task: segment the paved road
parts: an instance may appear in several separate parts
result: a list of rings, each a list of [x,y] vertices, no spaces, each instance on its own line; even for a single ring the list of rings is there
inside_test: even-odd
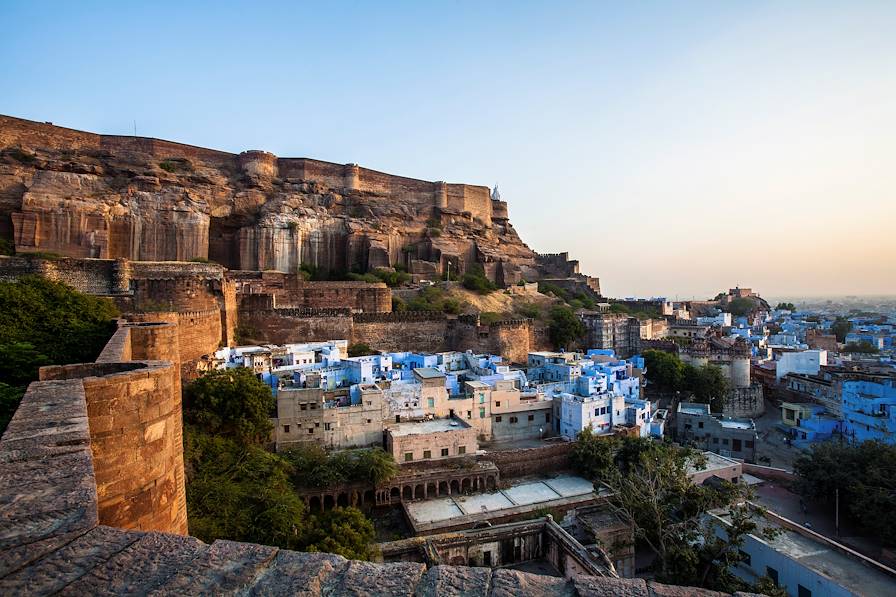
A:
[[[795,459],[801,454],[801,450],[785,442],[785,434],[776,427],[780,422],[780,408],[774,406],[770,401],[766,400],[765,414],[758,418],[754,419],[759,437],[759,441],[757,445],[757,458],[765,457],[771,460],[770,466],[781,468],[792,471]],[[764,461],[759,464],[769,464]]]

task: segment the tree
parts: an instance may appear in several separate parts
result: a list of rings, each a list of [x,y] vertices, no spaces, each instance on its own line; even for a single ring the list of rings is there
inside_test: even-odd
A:
[[[204,433],[199,429],[188,425],[185,435],[186,440],[187,496],[190,534],[208,542],[218,539],[226,539],[273,545],[289,549],[303,549],[306,530],[304,503],[295,492],[290,481],[292,471],[289,463],[277,455],[270,453],[255,445],[241,443],[233,439]]]
[[[810,451],[800,456],[794,463],[794,471],[798,476],[797,489],[805,499],[833,506],[838,492],[842,511],[871,534],[888,545],[892,545],[896,532],[896,447],[877,441],[867,441],[857,444],[829,441],[813,445]]]
[[[875,354],[880,350],[868,341],[862,341],[857,343],[853,342],[847,344],[842,348],[841,352],[848,353]]]
[[[323,552],[339,554],[349,559],[364,560],[370,560],[377,552],[376,548],[373,543],[375,536],[375,530],[371,521],[358,509],[351,507],[334,509],[311,517],[304,541],[306,551],[315,552]]]
[[[730,388],[730,384],[721,369],[717,366],[711,364],[700,367],[694,367],[690,365],[684,365],[683,383],[684,387],[691,391],[698,402],[711,404],[711,411],[721,412],[724,403],[724,399]]]
[[[379,352],[372,349],[368,344],[364,343],[356,343],[348,346],[348,357],[354,357],[372,355],[380,354]]]
[[[775,309],[778,310],[796,311],[795,305],[791,302],[779,302]]]
[[[551,309],[550,315],[549,332],[550,339],[556,348],[568,347],[576,343],[585,335],[586,329],[584,323],[576,315],[571,308],[564,306],[556,306]]]
[[[601,436],[594,434],[590,426],[579,432],[570,454],[570,465],[582,476],[590,480],[602,479],[614,464],[614,458],[618,448],[616,436]]]
[[[64,284],[33,276],[26,276],[15,282],[0,282],[0,379],[9,386],[3,391],[3,399],[0,405],[0,434],[4,430],[16,409],[28,383],[37,379],[39,367],[45,365],[90,362],[96,358],[116,328],[115,318],[119,315],[110,299],[85,295]]]
[[[831,331],[836,337],[837,341],[841,343],[845,342],[846,335],[852,330],[852,323],[843,317],[837,317],[831,327]]]
[[[366,449],[350,450],[329,453],[317,445],[305,445],[292,448],[282,455],[293,465],[293,477],[296,487],[317,488],[329,488],[346,483],[361,482],[370,484],[375,486],[386,482],[397,474],[398,469],[391,455],[378,447]]]
[[[755,308],[756,304],[751,299],[744,297],[739,297],[730,301],[727,306],[727,310],[734,316],[743,316],[748,314]]]
[[[676,355],[667,352],[650,349],[644,352],[645,365],[646,369],[646,376],[650,383],[655,384],[661,389],[667,391],[673,391],[680,390],[683,381],[684,371],[684,365]]]
[[[739,549],[747,535],[756,531],[755,517],[760,514],[743,501],[749,494],[743,486],[725,483],[720,488],[694,485],[687,476],[687,465],[697,456],[688,449],[666,444],[644,442],[634,438],[624,438],[619,452],[626,452],[626,468],[608,467],[604,481],[613,491],[608,502],[615,512],[633,525],[636,539],[644,544],[657,557],[654,566],[658,581],[730,592],[751,588],[729,570],[743,558]],[[716,533],[716,520],[706,515],[709,510],[726,506],[729,523],[722,535]]]
[[[202,428],[205,432],[233,439],[242,443],[260,443],[268,440],[272,427],[269,417],[276,403],[270,388],[258,379],[251,369],[241,367],[212,371],[189,384],[184,391],[184,420]]]

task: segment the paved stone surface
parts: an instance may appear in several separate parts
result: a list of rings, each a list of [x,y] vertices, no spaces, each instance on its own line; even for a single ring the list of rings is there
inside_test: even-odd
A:
[[[449,566],[437,566],[428,570],[417,587],[415,597],[446,597],[470,595],[488,595],[491,582],[492,570],[487,568],[476,568]]]
[[[642,579],[616,579],[586,577],[574,579],[573,583],[578,594],[583,597],[650,597],[646,582]]]
[[[293,596],[302,597],[322,594],[324,583],[335,575],[340,575],[348,565],[349,561],[339,555],[317,553],[311,554],[280,550],[265,572],[257,580],[256,584],[249,589],[249,596]]]
[[[565,579],[555,577],[534,575],[506,569],[498,569],[492,573],[491,597],[516,597],[532,595],[550,595],[560,597],[571,597],[577,594],[572,584]]]

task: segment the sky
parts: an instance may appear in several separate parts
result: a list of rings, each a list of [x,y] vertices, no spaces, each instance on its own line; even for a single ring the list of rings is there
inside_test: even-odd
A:
[[[705,297],[738,284],[767,295],[896,294],[896,2],[385,2],[41,2],[0,0],[0,113],[101,133],[138,134],[231,151],[262,148],[279,155],[350,163],[414,178],[499,186],[516,229],[533,250],[546,253],[568,251],[585,273],[600,277],[605,296]]]

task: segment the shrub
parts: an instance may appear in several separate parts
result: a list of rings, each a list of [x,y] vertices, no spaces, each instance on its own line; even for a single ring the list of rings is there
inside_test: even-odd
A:
[[[170,160],[166,160],[159,163],[159,167],[163,170],[170,173],[174,173],[178,167]]]
[[[575,314],[571,308],[564,306],[555,306],[550,313],[549,333],[552,343],[558,348],[563,348],[568,347],[579,341],[585,335],[586,329],[584,323]]]
[[[486,277],[483,268],[481,264],[473,264],[463,276],[462,285],[467,289],[485,295],[497,290],[497,286]]]

